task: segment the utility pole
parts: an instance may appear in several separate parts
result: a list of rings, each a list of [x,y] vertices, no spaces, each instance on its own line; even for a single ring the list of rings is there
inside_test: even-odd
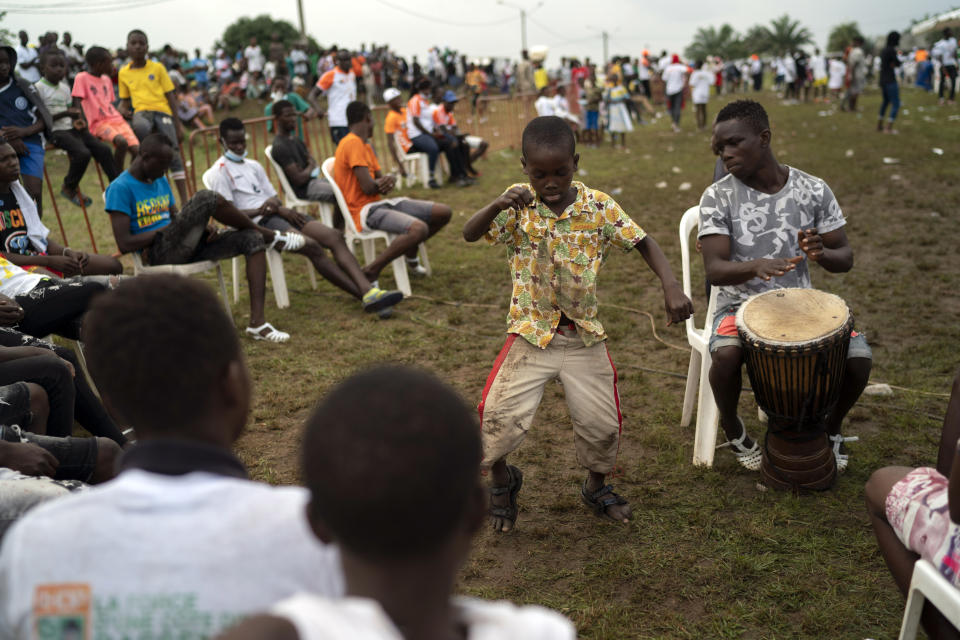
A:
[[[303,7],[303,0],[297,0],[299,21],[299,26],[300,34],[302,38],[306,38],[305,25]]]
[[[602,31],[603,55],[604,65],[607,65],[609,61],[608,46],[609,38],[609,34],[606,30]]]
[[[526,9],[520,9],[521,25],[521,34],[522,50],[527,50],[526,20]]]

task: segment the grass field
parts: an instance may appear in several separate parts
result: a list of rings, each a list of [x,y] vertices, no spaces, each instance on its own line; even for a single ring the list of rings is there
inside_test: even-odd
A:
[[[862,114],[840,113],[818,104],[783,106],[771,92],[760,94],[773,122],[774,148],[780,160],[824,178],[834,190],[847,217],[856,264],[849,274],[831,275],[813,268],[814,285],[846,299],[874,350],[873,379],[902,387],[891,397],[864,396],[850,416],[844,433],[861,437],[851,448],[851,467],[830,493],[800,498],[758,489],[758,476],[741,469],[723,449],[711,470],[691,466],[693,427],[678,427],[689,351],[681,327],[666,328],[658,284],[638,255],[612,255],[600,280],[601,313],[619,372],[624,425],[617,490],[631,500],[635,516],[629,527],[599,520],[583,508],[578,493],[583,473],[576,463],[561,385],[549,384],[528,439],[512,459],[526,474],[517,529],[506,536],[483,531],[459,582],[463,593],[547,605],[568,614],[585,638],[895,638],[904,605],[879,555],[863,505],[863,484],[875,468],[889,464],[920,465],[934,462],[947,393],[957,364],[960,263],[953,261],[960,190],[956,188],[959,110],[936,106],[934,97],[907,89],[897,137],[875,134],[876,90],[861,100]],[[413,283],[415,296],[403,302],[392,319],[383,321],[362,314],[358,304],[322,281],[317,292],[310,290],[301,258],[286,258],[293,307],[278,311],[268,298],[268,320],[294,335],[287,346],[243,342],[256,387],[253,416],[237,448],[255,478],[274,483],[298,483],[297,457],[301,423],[319,396],[358,368],[399,361],[432,370],[475,404],[503,339],[509,280],[503,249],[464,243],[459,233],[468,216],[521,176],[518,151],[502,150],[478,164],[484,176],[471,189],[409,190],[409,196],[433,197],[454,207],[453,222],[428,244],[435,275]],[[692,113],[685,111],[682,135],[671,134],[665,117],[629,135],[629,152],[581,148],[581,181],[611,194],[661,244],[679,278],[678,222],[684,210],[697,202],[714,169],[708,134],[693,132]],[[73,243],[83,247],[79,209],[59,200]],[[91,212],[100,248],[115,249],[99,202]],[[752,434],[761,435],[752,395],[744,394],[741,411]],[[233,313],[238,326],[247,324],[246,287]],[[50,174],[62,177],[66,159],[51,154]],[[639,312],[651,313],[665,344],[654,339],[649,319]],[[709,107],[711,117],[725,101],[714,97]],[[92,170],[83,186],[97,194]],[[696,305],[701,315],[706,303],[697,287]],[[694,282],[702,282],[702,265],[696,260]]]

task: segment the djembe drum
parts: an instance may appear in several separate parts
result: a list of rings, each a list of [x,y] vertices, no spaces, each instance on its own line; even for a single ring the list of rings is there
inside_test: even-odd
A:
[[[839,296],[812,289],[788,288],[769,291],[751,297],[738,310],[736,321],[748,373],[757,403],[769,418],[762,454],[761,477],[768,486],[797,493],[809,490],[827,490],[834,484],[837,474],[836,463],[825,428],[826,419],[838,400],[854,318],[845,303]]]

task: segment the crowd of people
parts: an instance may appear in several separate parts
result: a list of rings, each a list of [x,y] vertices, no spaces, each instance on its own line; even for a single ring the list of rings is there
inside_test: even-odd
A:
[[[0,637],[21,638],[172,633],[189,637],[262,638],[365,637],[573,638],[576,630],[561,614],[546,609],[452,597],[453,583],[485,518],[499,534],[516,528],[524,472],[509,460],[528,434],[547,381],[563,382],[578,463],[587,471],[579,495],[591,513],[623,524],[632,518],[631,502],[610,485],[623,425],[614,364],[598,314],[597,280],[610,248],[637,252],[660,282],[668,323],[681,323],[695,311],[659,246],[610,196],[579,182],[577,142],[601,143],[601,120],[616,144],[662,101],[651,89],[656,80],[675,131],[688,94],[705,129],[709,96],[761,89],[765,63],[755,56],[741,63],[684,62],[679,55],[616,57],[601,70],[587,60],[564,60],[554,74],[525,52],[516,64],[478,66],[450,50],[431,49],[424,68],[376,46],[318,52],[272,39],[265,54],[253,38],[237,58],[219,50],[215,64],[184,64],[171,46],[152,60],[146,32],[130,31],[119,70],[113,53],[95,45],[83,52],[47,33],[36,51],[0,48],[0,426]],[[451,222],[451,206],[394,195],[399,176],[384,171],[372,145],[372,100],[386,103],[389,152],[401,172],[407,152],[427,154],[431,189],[442,150],[453,183],[470,187],[486,144],[458,128],[455,109],[462,99],[482,118],[481,97],[498,71],[507,89],[539,96],[519,142],[524,181],[510,185],[464,223],[463,239],[507,246],[512,291],[505,342],[479,399],[479,423],[456,392],[425,372],[387,367],[360,373],[328,392],[307,420],[301,456],[305,488],[277,488],[250,481],[231,449],[250,416],[251,382],[232,320],[203,283],[173,275],[123,278],[119,260],[57,244],[41,220],[44,139],[67,151],[71,163],[60,194],[81,203],[80,179],[93,158],[111,181],[103,196],[117,247],[153,266],[244,256],[251,303],[247,337],[276,344],[291,338],[265,319],[266,251],[302,253],[322,276],[357,300],[363,311],[388,316],[404,294],[379,288],[380,271],[402,257],[411,274],[426,275],[419,247]],[[749,296],[781,287],[812,288],[811,271],[848,272],[854,264],[842,208],[826,181],[777,161],[769,117],[759,101],[735,98],[717,112],[710,131],[718,171],[700,199],[698,239],[708,284],[718,289],[709,379],[730,453],[743,468],[757,472],[764,454],[737,414],[744,357],[734,318]],[[868,507],[882,553],[903,591],[916,558],[930,560],[953,585],[960,586],[960,473],[952,474],[960,433],[960,376],[947,412],[936,469],[880,469],[867,486]],[[206,187],[188,197],[179,148],[184,126],[213,124],[214,110],[230,106],[207,96],[236,95],[232,82],[253,99],[268,97],[273,136],[270,156],[298,198],[324,204],[355,229],[385,231],[393,239],[369,264],[359,264],[335,224],[286,207],[258,162],[248,157],[245,122],[226,116],[217,123],[222,154],[202,178]],[[843,56],[783,56],[772,61],[785,100],[828,99],[827,90],[844,90],[844,108],[855,110],[871,64],[856,38]],[[838,400],[823,426],[839,473],[851,463],[842,424],[867,383],[873,355],[864,333],[852,332]],[[898,34],[892,31],[876,63],[884,100],[878,127],[890,132],[900,99],[891,86],[904,76]],[[326,118],[335,156],[315,159],[302,139],[301,115]],[[956,74],[956,42],[948,30],[935,48],[948,101]],[[923,621],[933,637],[952,637],[932,608]],[[39,340],[52,334],[83,342],[83,354]],[[740,221],[743,210],[762,212],[749,229]],[[185,89],[201,92],[184,117]],[[94,437],[73,437],[74,421]]]

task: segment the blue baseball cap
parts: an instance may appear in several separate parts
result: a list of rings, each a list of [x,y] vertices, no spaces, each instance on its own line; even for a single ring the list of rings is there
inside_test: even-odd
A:
[[[444,93],[443,98],[443,102],[457,102],[458,98],[456,94],[451,90],[449,90]]]

